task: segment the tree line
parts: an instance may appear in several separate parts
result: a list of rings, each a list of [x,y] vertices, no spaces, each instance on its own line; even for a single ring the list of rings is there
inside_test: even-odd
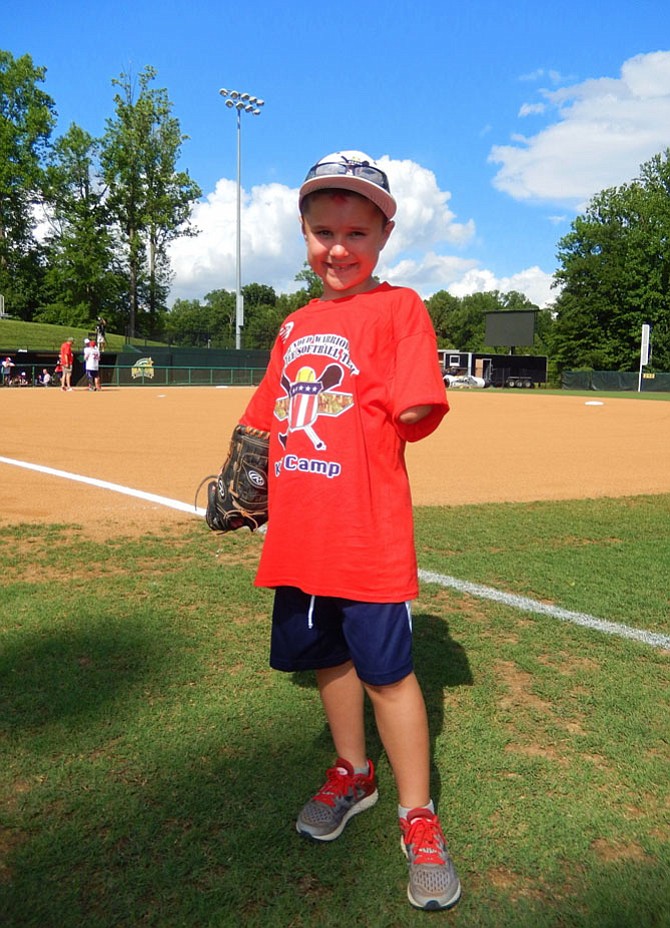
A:
[[[188,172],[176,170],[184,138],[166,91],[152,86],[157,71],[146,66],[137,77],[124,73],[112,81],[114,115],[107,119],[104,135],[98,139],[74,122],[57,141],[51,138],[56,122],[56,102],[38,86],[45,81],[46,69],[35,65],[28,54],[16,59],[8,51],[0,51],[0,291],[14,316],[29,321],[85,326],[101,315],[110,329],[135,335],[158,327],[165,312],[172,276],[166,247],[175,237],[196,234],[190,223],[192,207],[202,192]]]
[[[194,180],[177,166],[185,139],[166,90],[154,87],[157,71],[148,65],[136,76],[124,73],[113,81],[113,110],[99,139],[74,123],[57,139],[51,139],[56,123],[56,102],[42,89],[47,69],[35,65],[28,54],[18,57],[0,49],[0,290],[13,316],[26,320],[87,327],[102,315],[110,331],[154,337],[177,345],[231,347],[235,345],[235,294],[222,289],[206,294],[202,300],[177,300],[170,310],[167,305],[172,278],[167,245],[177,237],[198,234],[191,222],[192,209],[202,192]],[[497,350],[484,342],[486,313],[501,310],[532,310],[536,312],[536,343],[526,353],[547,354],[556,369],[637,370],[642,324],[652,326],[652,369],[670,371],[670,148],[641,166],[639,176],[627,184],[598,192],[557,244],[556,299],[550,308],[541,310],[520,293],[491,291],[458,298],[441,289],[426,301],[441,347],[462,351]],[[295,277],[302,286],[295,294],[276,294],[272,287],[257,282],[244,286],[245,307],[244,348],[269,348],[285,316],[321,292],[319,279],[305,266]]]

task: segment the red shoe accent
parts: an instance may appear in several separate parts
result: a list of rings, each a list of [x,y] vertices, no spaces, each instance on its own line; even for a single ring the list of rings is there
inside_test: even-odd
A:
[[[446,855],[446,841],[437,815],[424,808],[416,808],[409,812],[406,819],[401,819],[400,822],[403,833],[403,839],[407,849],[412,851],[412,858],[415,864],[444,864]]]

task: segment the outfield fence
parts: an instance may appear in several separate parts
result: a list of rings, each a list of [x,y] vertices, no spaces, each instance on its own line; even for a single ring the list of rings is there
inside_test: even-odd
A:
[[[561,376],[561,385],[563,389],[573,390],[618,391],[663,392],[670,392],[670,373],[656,372],[643,372],[641,378],[638,372],[595,371],[585,370],[583,371],[564,371]]]
[[[255,386],[259,384],[267,368],[199,367],[154,366],[139,365],[134,366],[100,365],[100,377],[102,386]],[[46,387],[42,380],[43,365],[24,365],[18,370],[14,369],[10,380],[4,386],[19,387]],[[72,387],[81,386],[86,384],[86,375],[81,365],[75,365],[72,380]],[[60,386],[60,377],[51,366],[48,370],[52,378],[48,386],[51,388]]]
[[[112,386],[257,386],[266,372],[266,366],[258,363],[258,359],[247,359],[248,366],[235,366],[231,364],[220,366],[184,364],[157,364],[149,357],[135,359],[129,363],[102,364],[99,368],[102,385]],[[619,391],[670,392],[670,373],[658,372],[643,372],[642,377],[636,372],[592,371],[564,371],[561,376],[561,387],[566,390]],[[17,358],[8,380],[2,385],[16,387],[33,386],[44,387],[41,378],[45,366],[52,378],[51,386],[58,386],[60,382],[53,358],[39,360],[29,359],[34,363],[23,363]],[[83,385],[87,382],[82,360],[76,357],[72,379],[72,386]]]
[[[101,379],[104,385],[121,386],[254,386],[259,384],[267,368],[206,367],[150,366],[135,365],[130,367],[116,366],[101,366]]]

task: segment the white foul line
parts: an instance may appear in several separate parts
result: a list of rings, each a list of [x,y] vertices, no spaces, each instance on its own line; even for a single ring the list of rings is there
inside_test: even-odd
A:
[[[588,614],[570,611],[554,605],[547,604],[515,594],[506,593],[493,588],[424,570],[419,570],[419,577],[422,581],[452,588],[477,597],[494,601],[524,611],[547,615],[565,621],[605,633],[635,640],[658,648],[670,648],[670,636],[634,628],[624,624],[607,621]]]
[[[515,594],[505,593],[490,587],[465,581],[450,576],[419,569],[419,580],[455,589],[477,597],[497,602],[524,611],[546,615],[602,632],[638,641],[658,648],[670,648],[670,636],[637,629],[627,625],[603,620],[588,614],[570,611]],[[0,456],[0,463],[11,465],[113,491],[195,515],[204,516],[205,510],[180,501],[95,478],[88,477],[41,465],[24,462]]]
[[[95,478],[75,474],[46,466],[0,457],[0,463],[9,464],[49,475],[71,480],[104,489],[109,490],[167,507],[197,515],[204,516],[205,510],[184,502],[166,497]]]

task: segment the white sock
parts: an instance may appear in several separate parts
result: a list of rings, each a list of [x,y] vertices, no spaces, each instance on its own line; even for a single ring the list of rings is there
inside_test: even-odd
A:
[[[398,805],[398,814],[399,818],[407,818],[408,814],[414,807],[405,807]],[[431,812],[431,815],[435,813],[434,803],[432,798],[427,805],[421,808],[425,808]]]

